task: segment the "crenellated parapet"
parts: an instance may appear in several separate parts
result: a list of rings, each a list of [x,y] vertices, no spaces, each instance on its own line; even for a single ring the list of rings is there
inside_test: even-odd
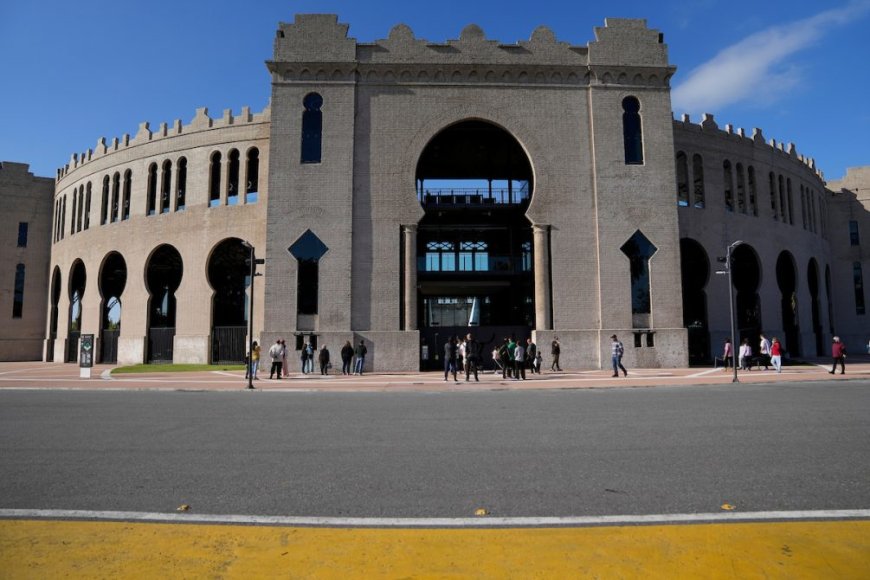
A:
[[[437,43],[416,37],[410,27],[404,24],[394,26],[387,37],[370,43],[359,43],[347,36],[348,26],[338,22],[336,15],[297,15],[294,23],[281,23],[274,42],[274,60],[267,63],[275,83],[312,82],[338,82],[414,84],[419,83],[539,84],[573,86],[603,85],[666,88],[675,70],[667,61],[667,49],[658,30],[647,29],[645,20],[607,19],[604,27],[596,28],[596,39],[584,47],[557,40],[552,30],[545,26],[536,27],[528,40],[509,44],[489,39],[478,25],[471,24],[462,29],[458,39]]]
[[[248,106],[242,107],[239,115],[234,115],[231,109],[224,110],[221,117],[211,118],[206,107],[197,109],[193,119],[185,126],[178,118],[170,124],[165,122],[160,123],[156,130],[152,130],[151,123],[141,122],[135,135],[125,134],[120,138],[115,137],[108,143],[105,137],[100,137],[95,146],[81,153],[72,153],[69,163],[57,170],[56,181],[60,180],[73,171],[93,161],[117,152],[174,137],[208,131],[248,125],[269,123],[271,119],[271,109],[268,104],[260,113],[253,113]]]
[[[704,134],[733,143],[739,147],[754,147],[760,152],[768,153],[781,156],[783,160],[790,160],[802,164],[812,171],[821,180],[825,180],[822,171],[817,168],[813,158],[804,156],[798,153],[794,143],[777,142],[774,138],[766,139],[761,128],[753,128],[751,135],[747,135],[746,131],[742,128],[735,129],[731,124],[727,124],[721,129],[712,114],[705,113],[700,123],[694,123],[688,114],[683,114],[679,120],[674,120],[674,131],[684,131],[688,133]]]

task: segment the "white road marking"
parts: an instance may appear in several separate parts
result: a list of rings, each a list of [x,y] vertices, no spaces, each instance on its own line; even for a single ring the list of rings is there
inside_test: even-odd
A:
[[[771,511],[681,514],[622,515],[577,517],[488,517],[466,518],[399,518],[259,516],[145,512],[65,510],[0,509],[0,518],[11,519],[50,519],[101,520],[196,523],[323,527],[412,528],[513,527],[548,527],[688,523],[769,521],[870,519],[870,509],[854,510]]]

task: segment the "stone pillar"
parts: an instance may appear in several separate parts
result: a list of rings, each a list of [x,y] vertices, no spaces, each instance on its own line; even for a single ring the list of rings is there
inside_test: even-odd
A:
[[[549,265],[550,261],[549,238],[549,225],[533,225],[534,263],[535,309],[535,325],[537,330],[552,330],[550,279]]]
[[[404,281],[404,294],[403,298],[404,312],[404,330],[417,330],[417,261],[416,256],[417,252],[416,248],[417,240],[417,224],[403,226],[404,258],[403,271]]]

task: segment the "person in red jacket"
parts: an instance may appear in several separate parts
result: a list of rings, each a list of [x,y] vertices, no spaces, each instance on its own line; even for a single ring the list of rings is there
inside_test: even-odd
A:
[[[781,373],[781,369],[782,363],[781,364],[782,348],[781,344],[778,339],[779,338],[773,337],[770,349],[770,353],[771,363],[778,373]]]
[[[839,337],[835,336],[833,338],[832,348],[833,366],[829,374],[835,374],[836,369],[838,362],[841,366],[841,370],[840,374],[845,374],[845,367],[846,347],[841,341]]]

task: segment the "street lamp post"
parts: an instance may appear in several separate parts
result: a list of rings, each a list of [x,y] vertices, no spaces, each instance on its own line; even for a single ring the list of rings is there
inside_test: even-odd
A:
[[[733,377],[732,382],[735,383],[739,382],[737,370],[737,363],[738,357],[737,353],[736,332],[736,325],[734,313],[734,302],[732,272],[732,254],[734,249],[743,243],[740,239],[728,246],[725,259],[725,270],[715,272],[718,274],[727,274],[728,278],[730,321]]]
[[[265,259],[256,259],[255,254],[255,247],[247,241],[242,241],[242,243],[249,251],[249,272],[250,280],[248,318],[248,352],[247,363],[248,389],[254,389],[253,382],[253,328],[254,306],[254,280],[257,275],[256,268],[257,264],[263,264]]]

